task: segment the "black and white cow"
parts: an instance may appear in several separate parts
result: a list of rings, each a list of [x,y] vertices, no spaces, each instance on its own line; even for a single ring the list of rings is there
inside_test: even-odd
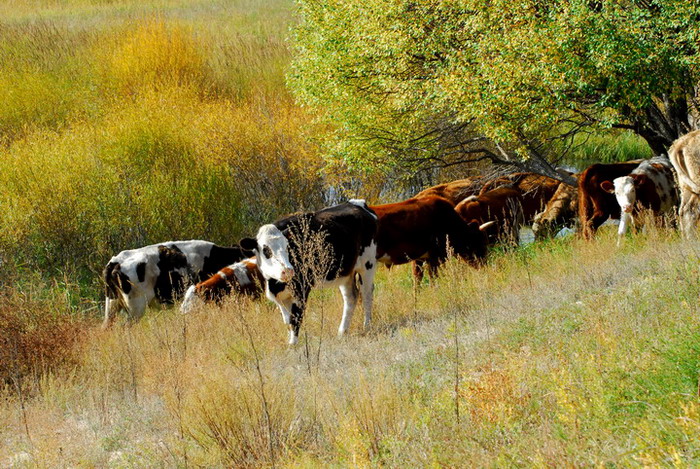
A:
[[[137,321],[142,317],[147,306],[156,299],[159,303],[171,304],[181,296],[187,285],[205,280],[222,268],[247,257],[238,246],[222,247],[208,241],[196,240],[174,241],[151,245],[136,249],[122,251],[110,259],[103,272],[106,290],[105,314],[103,328],[108,328],[114,320],[118,311],[123,308],[127,313],[130,320]]]
[[[285,324],[289,325],[289,344],[297,344],[299,331],[310,290],[316,286],[325,287],[338,286],[344,299],[343,315],[337,334],[342,335],[348,330],[357,301],[358,290],[362,297],[365,316],[364,326],[368,327],[371,320],[373,282],[377,266],[375,237],[377,229],[377,217],[367,206],[363,200],[352,200],[346,203],[323,209],[317,212],[294,215],[261,227],[256,237],[241,239],[240,247],[255,253],[258,261],[258,267],[266,281],[266,296],[278,305]]]

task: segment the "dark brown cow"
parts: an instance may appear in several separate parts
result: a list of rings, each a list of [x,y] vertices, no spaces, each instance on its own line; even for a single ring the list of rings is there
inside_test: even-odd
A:
[[[434,186],[424,190],[415,195],[414,198],[421,198],[438,196],[446,199],[455,205],[471,195],[478,194],[485,178],[481,176],[475,176],[475,177],[458,180]]]
[[[603,189],[601,185],[606,185],[619,177],[629,175],[643,160],[633,160],[628,162],[608,164],[595,164],[589,167],[580,174],[578,182],[578,196],[579,200],[578,207],[582,233],[585,238],[590,239],[596,231],[608,218],[620,219],[620,207],[614,195]]]
[[[225,267],[208,279],[197,284],[190,286],[186,293],[180,309],[181,313],[188,313],[203,303],[212,302],[220,303],[227,296],[233,293],[254,298],[258,298],[262,292],[265,281],[257,266],[256,259],[253,257]]]
[[[377,234],[377,260],[387,265],[402,264],[417,260],[427,262],[430,274],[434,275],[439,265],[446,259],[448,251],[447,242],[456,255],[475,265],[483,261],[486,255],[487,241],[483,231],[486,227],[476,222],[466,222],[455,212],[453,204],[445,198],[434,196],[426,196],[419,198],[412,198],[402,202],[369,207],[377,214],[379,223]],[[422,277],[421,261],[414,269],[414,273],[419,281]]]

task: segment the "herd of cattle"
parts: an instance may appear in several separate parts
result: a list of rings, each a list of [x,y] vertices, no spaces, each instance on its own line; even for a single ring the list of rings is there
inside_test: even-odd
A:
[[[184,295],[180,311],[187,313],[207,302],[217,302],[231,293],[258,297],[262,292],[278,306],[290,331],[289,344],[296,344],[308,296],[313,287],[338,286],[345,302],[338,334],[347,331],[359,296],[363,301],[366,328],[371,320],[373,283],[378,262],[388,266],[413,262],[414,274],[419,281],[426,266],[431,277],[450,253],[478,267],[485,259],[488,246],[500,240],[515,241],[521,226],[532,224],[536,237],[548,236],[577,219],[583,237],[590,238],[608,218],[620,219],[619,232],[621,236],[643,209],[664,221],[675,220],[676,213],[684,234],[693,235],[700,217],[700,130],[677,139],[669,150],[669,156],[611,164],[595,164],[576,175],[578,186],[571,186],[552,178],[532,173],[515,173],[492,179],[474,177],[431,187],[402,202],[369,206],[362,200],[353,200],[315,212],[295,214],[260,227],[255,238],[243,238],[238,246],[224,247],[200,240],[168,242],[122,252],[112,258],[104,270],[106,297],[104,327],[109,327],[120,309],[125,309],[131,321],[140,319],[150,302],[172,303]]]

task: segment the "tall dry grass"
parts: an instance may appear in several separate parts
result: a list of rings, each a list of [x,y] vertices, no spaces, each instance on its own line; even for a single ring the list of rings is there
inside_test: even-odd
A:
[[[58,464],[54,449],[63,446],[62,461],[101,464],[150,465],[159,460],[165,464],[216,467],[245,466],[461,466],[465,460],[476,466],[639,465],[696,464],[697,394],[700,344],[696,335],[700,246],[681,241],[676,233],[652,227],[616,246],[616,233],[603,231],[595,241],[554,241],[493,256],[486,267],[477,271],[455,261],[448,262],[437,281],[421,287],[413,301],[410,269],[381,269],[376,287],[374,325],[364,334],[357,316],[348,337],[335,338],[342,305],[337,290],[312,292],[299,347],[285,346],[286,332],[278,311],[268,301],[232,300],[220,307],[212,306],[188,317],[154,309],[140,324],[103,333],[90,330],[72,371],[45,376],[37,394],[26,402],[25,411],[31,444],[23,434],[17,397],[9,397],[0,413],[7,430],[2,435],[6,457],[26,452],[38,466]],[[320,345],[318,360],[309,365],[306,344]]]

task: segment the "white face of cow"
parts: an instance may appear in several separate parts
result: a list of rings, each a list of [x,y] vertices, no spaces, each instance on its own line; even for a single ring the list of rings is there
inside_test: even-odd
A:
[[[616,178],[613,182],[614,184],[614,192],[618,203],[623,213],[631,213],[636,200],[636,191],[633,178],[628,176]]]
[[[259,230],[256,237],[257,246],[253,249],[257,257],[257,261],[258,267],[265,278],[272,279],[282,282],[289,282],[292,278],[294,274],[294,270],[289,260],[288,241],[284,234],[274,225],[271,224],[267,225],[263,225]],[[244,246],[246,240],[242,240],[241,246],[249,250],[250,246]]]

